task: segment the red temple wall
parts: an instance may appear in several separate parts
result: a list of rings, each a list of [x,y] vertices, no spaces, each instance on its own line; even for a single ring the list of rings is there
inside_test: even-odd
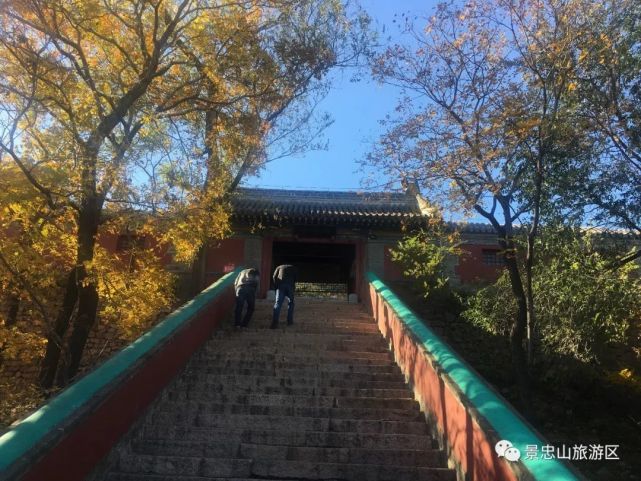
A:
[[[235,268],[243,265],[245,261],[245,241],[241,238],[231,238],[220,241],[215,247],[209,247],[207,254],[207,260],[206,271],[209,276],[213,276],[217,279],[221,274],[233,271]]]
[[[496,281],[500,275],[503,268],[503,265],[489,265],[484,263],[483,258],[483,250],[498,251],[496,244],[464,244],[461,248],[463,251],[459,257],[458,264],[455,268],[455,272],[461,283],[492,282]]]
[[[486,283],[496,281],[503,269],[503,265],[489,265],[484,263],[483,254],[484,250],[498,252],[496,244],[464,244],[461,248],[462,252],[458,259],[458,263],[455,268],[455,273],[460,282],[464,284],[477,283]],[[401,266],[392,260],[391,253],[392,245],[386,245],[384,249],[384,266],[382,278],[387,281],[397,281],[404,279]]]
[[[164,266],[172,262],[172,256],[167,247],[161,246],[158,240],[151,237],[145,236],[143,240],[143,246],[146,248],[153,248],[161,263]],[[99,233],[97,237],[97,243],[109,253],[113,254],[118,252],[118,241],[121,235],[110,233]]]
[[[455,273],[461,283],[494,282],[499,276],[502,270],[502,265],[486,265],[483,260],[483,250],[490,250],[497,251],[496,244],[479,244],[469,243],[462,246],[463,253],[459,256],[458,263],[455,268]],[[210,247],[208,252],[206,269],[208,282],[216,279],[222,275],[245,263],[245,242],[243,238],[231,238],[220,241],[216,247]],[[264,296],[268,288],[271,265],[271,258],[272,238],[266,237],[263,241],[261,273],[261,291],[259,295]],[[403,280],[402,267],[392,260],[390,251],[395,247],[392,245],[385,245],[384,250],[383,279],[389,281]],[[117,251],[119,235],[108,233],[100,233],[98,243],[108,251],[113,253]],[[162,265],[169,264],[172,260],[166,249],[162,251],[158,248],[158,254],[162,259]],[[157,246],[153,239],[145,239],[145,246]],[[362,260],[356,264],[359,268],[362,261],[363,251],[359,253],[357,247],[357,258]],[[364,248],[365,243],[357,243],[360,248]]]
[[[397,263],[393,261],[391,255],[391,250],[395,247],[391,245],[386,245],[384,248],[384,260],[383,279],[387,281],[398,281],[403,279],[403,274],[401,266]]]
[[[117,241],[119,236],[115,234],[111,233],[99,233],[97,239],[97,243],[106,250],[110,253],[116,253]]]

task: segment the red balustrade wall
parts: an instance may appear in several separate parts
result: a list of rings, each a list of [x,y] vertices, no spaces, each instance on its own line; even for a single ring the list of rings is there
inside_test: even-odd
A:
[[[472,409],[464,404],[455,387],[446,379],[421,346],[405,327],[394,311],[370,284],[365,304],[373,315],[383,336],[389,341],[397,362],[405,375],[421,405],[423,411],[429,414],[430,419],[437,427],[437,434],[445,446],[453,465],[459,472],[459,478],[468,481],[517,481],[517,475],[494,453],[494,445],[499,440],[493,440],[472,415]]]
[[[116,385],[109,386],[109,392],[100,403],[87,412],[79,413],[79,418],[60,435],[39,457],[31,462],[27,472],[21,475],[20,481],[82,481],[89,475],[162,390],[183,367],[194,352],[205,342],[231,309],[234,301],[233,287],[229,286],[165,342],[140,361],[123,379],[119,379]]]

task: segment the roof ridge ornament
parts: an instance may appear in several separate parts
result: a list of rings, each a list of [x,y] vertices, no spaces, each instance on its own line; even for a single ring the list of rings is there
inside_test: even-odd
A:
[[[418,180],[414,177],[409,178],[404,176],[401,180],[401,184],[405,192],[409,197],[413,197],[416,201],[418,208],[422,215],[432,218],[436,218],[440,217],[440,213],[437,207],[433,206],[422,194],[418,184]]]

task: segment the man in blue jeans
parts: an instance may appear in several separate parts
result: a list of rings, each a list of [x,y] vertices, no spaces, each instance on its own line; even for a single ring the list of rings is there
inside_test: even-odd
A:
[[[255,300],[259,285],[259,270],[251,268],[240,272],[235,281],[236,302],[235,309],[235,327],[247,327],[255,308]],[[245,302],[248,306],[244,317],[241,323],[241,316]]]
[[[293,325],[293,320],[295,285],[297,272],[295,266],[288,264],[277,266],[273,275],[273,279],[276,290],[276,295],[273,313],[271,328],[274,329],[278,327],[279,319],[281,308],[286,296],[288,300],[287,325]]]

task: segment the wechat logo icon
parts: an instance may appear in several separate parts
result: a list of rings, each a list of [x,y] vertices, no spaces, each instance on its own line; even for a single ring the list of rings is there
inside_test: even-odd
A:
[[[520,450],[514,447],[510,441],[506,440],[502,440],[495,444],[495,450],[499,457],[503,457],[509,461],[513,462],[519,460],[521,455]]]

